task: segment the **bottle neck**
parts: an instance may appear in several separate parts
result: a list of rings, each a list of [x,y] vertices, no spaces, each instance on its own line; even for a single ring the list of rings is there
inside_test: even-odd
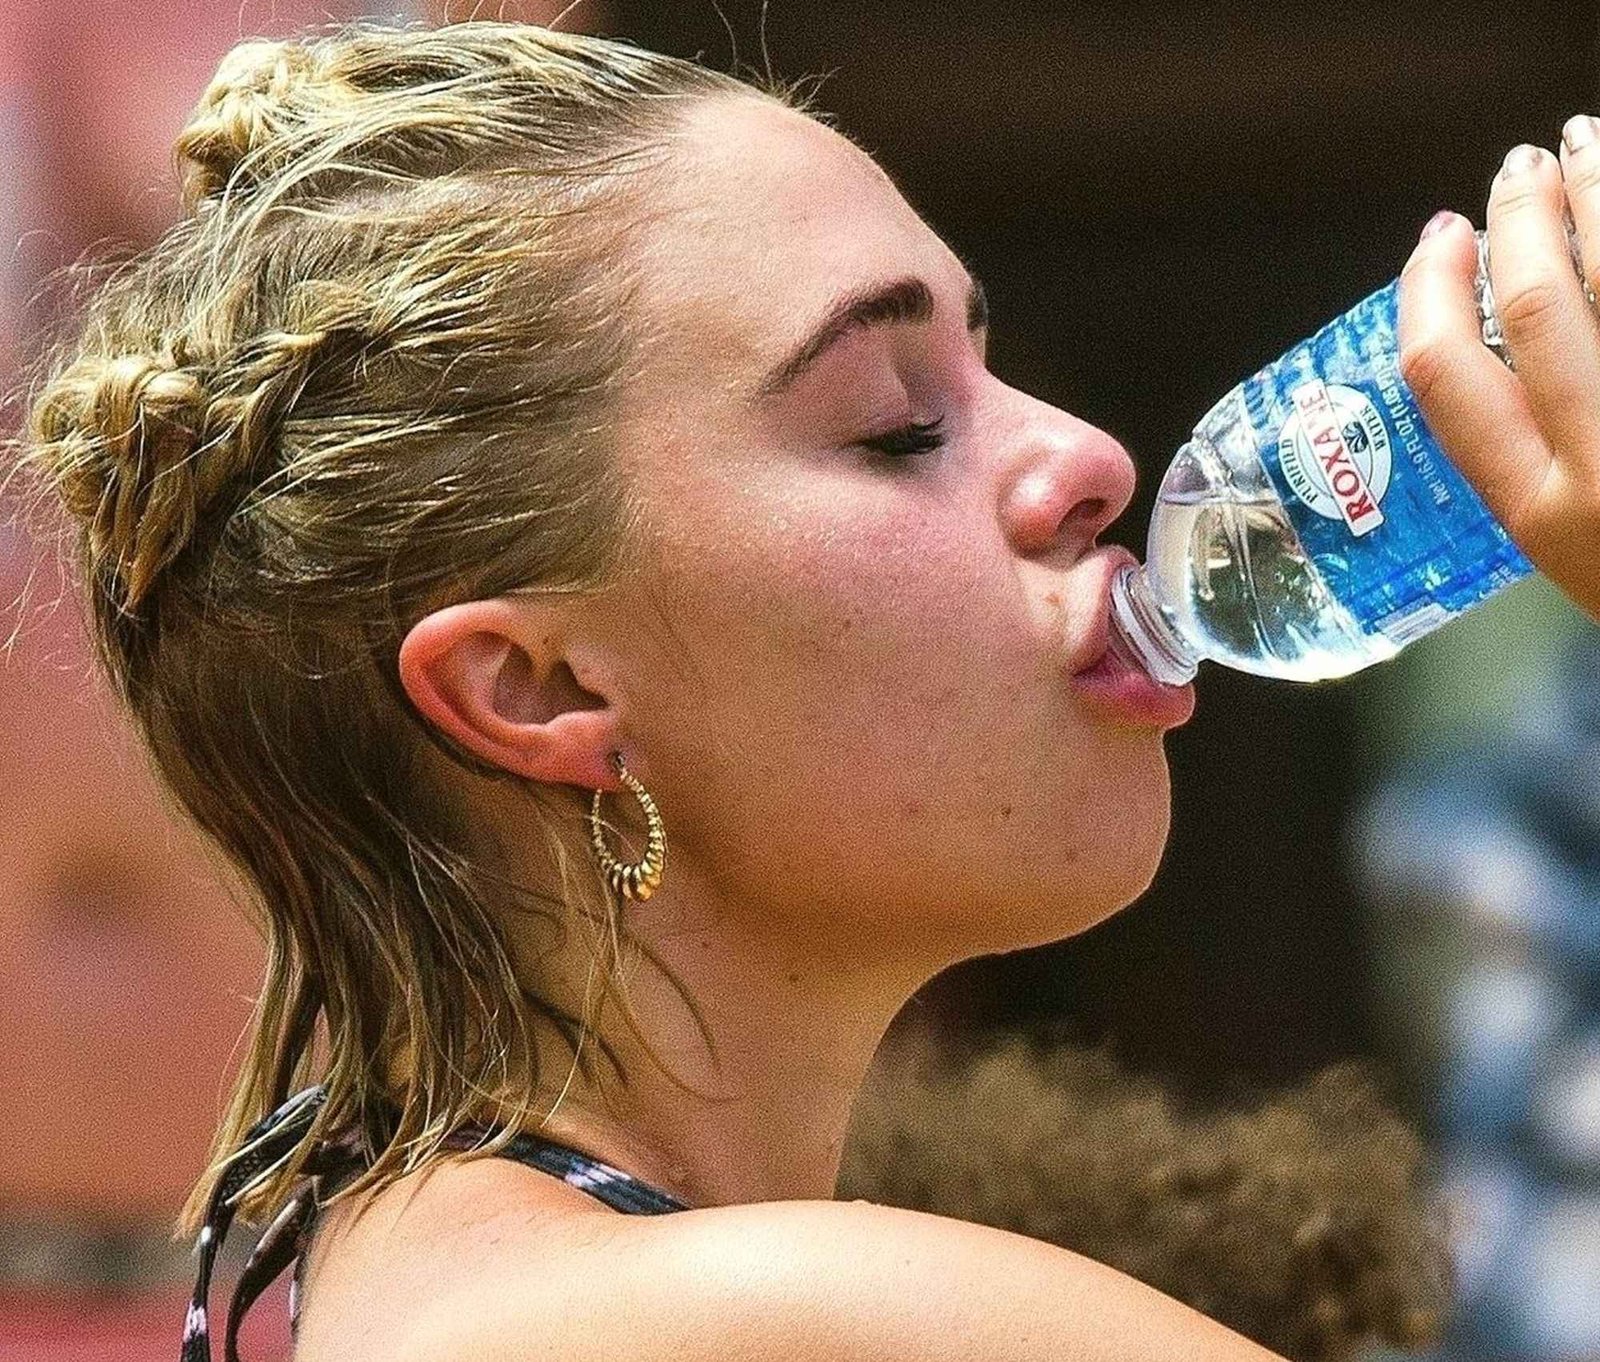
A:
[[[1157,681],[1171,685],[1183,685],[1196,676],[1198,657],[1174,628],[1152,593],[1144,567],[1129,566],[1117,573],[1112,582],[1110,645],[1125,659],[1139,666]]]

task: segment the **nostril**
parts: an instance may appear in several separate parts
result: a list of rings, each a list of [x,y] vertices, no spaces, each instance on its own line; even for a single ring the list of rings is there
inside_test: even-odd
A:
[[[1123,449],[1108,437],[1074,437],[1031,440],[1020,452],[1020,467],[1002,495],[1003,519],[1013,548],[1026,555],[1053,551],[1084,552],[1124,508],[1131,493],[1132,466]]]
[[[1087,498],[1075,504],[1064,519],[1061,526],[1061,531],[1076,530],[1086,525],[1093,526],[1096,533],[1104,520],[1108,506],[1106,498]]]

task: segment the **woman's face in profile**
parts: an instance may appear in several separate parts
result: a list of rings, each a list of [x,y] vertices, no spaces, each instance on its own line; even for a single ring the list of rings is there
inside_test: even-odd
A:
[[[835,925],[857,937],[881,928],[984,951],[1053,940],[1085,927],[1135,896],[1153,875],[1167,830],[1168,786],[1161,731],[1188,716],[1188,691],[1135,699],[1075,674],[1103,654],[1108,578],[1124,552],[1096,547],[1096,537],[1128,504],[1135,477],[1127,452],[1106,433],[1009,387],[986,370],[982,298],[964,266],[861,150],[811,118],[741,97],[700,106],[641,238],[642,375],[624,399],[621,457],[636,477],[647,516],[644,573],[623,587],[614,640],[628,732],[643,754],[677,848],[730,892],[758,896],[769,919]],[[900,439],[899,454],[869,447],[873,439],[938,422],[938,432]],[[825,330],[849,299],[867,306],[851,323]]]

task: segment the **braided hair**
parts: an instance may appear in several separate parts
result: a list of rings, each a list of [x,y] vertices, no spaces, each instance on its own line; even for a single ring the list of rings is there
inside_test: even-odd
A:
[[[628,932],[584,853],[584,808],[572,790],[532,785],[478,760],[414,713],[397,678],[398,647],[415,621],[451,602],[506,594],[595,590],[625,570],[640,511],[608,446],[608,413],[640,347],[627,302],[634,279],[629,227],[653,178],[670,170],[674,132],[694,106],[711,99],[798,100],[692,64],[602,39],[516,24],[467,23],[430,31],[364,23],[286,42],[248,41],[227,54],[176,145],[186,213],[148,253],[111,269],[41,366],[12,472],[32,482],[41,527],[57,521],[86,601],[97,655],[177,802],[241,875],[266,935],[267,970],[233,1099],[186,1217],[192,1229],[238,1139],[297,1089],[318,1080],[325,1095],[303,1143],[356,1131],[372,1170],[349,1190],[378,1186],[436,1153],[451,1130],[482,1117],[509,1129],[530,1119],[543,1032],[593,1078],[597,1046],[582,1043],[614,989]],[[601,986],[574,1017],[541,996],[536,962],[512,958],[508,913],[539,915],[553,934],[586,929]],[[516,785],[546,846],[539,890],[469,814],[465,792],[489,780]],[[250,1189],[246,1213],[271,1216],[289,1199],[305,1160],[297,1155]]]

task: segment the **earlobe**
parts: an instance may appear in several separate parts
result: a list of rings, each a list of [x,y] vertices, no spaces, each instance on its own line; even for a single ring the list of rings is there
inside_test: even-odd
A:
[[[398,658],[399,676],[406,694],[422,717],[463,747],[496,766],[536,781],[573,784],[588,789],[616,790],[620,784],[608,757],[620,744],[619,716],[606,699],[581,688],[556,649],[556,634],[540,634],[531,621],[518,617],[506,602],[475,601],[447,607],[420,620],[403,641]]]

